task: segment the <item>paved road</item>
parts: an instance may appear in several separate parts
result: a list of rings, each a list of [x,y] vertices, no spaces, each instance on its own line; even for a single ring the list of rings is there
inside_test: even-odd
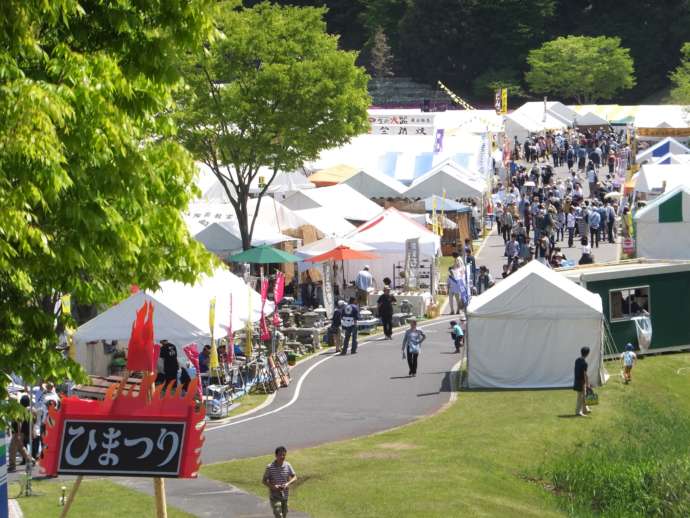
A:
[[[459,360],[459,356],[453,353],[448,326],[448,317],[421,326],[428,336],[422,352],[417,377],[407,377],[407,364],[401,357],[402,331],[395,332],[393,340],[388,341],[377,338],[361,345],[356,355],[339,356],[329,352],[323,353],[293,368],[293,381],[288,389],[281,389],[271,405],[254,415],[233,420],[226,424],[208,426],[202,458],[205,463],[268,454],[279,444],[285,445],[289,450],[369,434],[410,422],[419,417],[433,413],[448,401],[451,393],[450,370]]]

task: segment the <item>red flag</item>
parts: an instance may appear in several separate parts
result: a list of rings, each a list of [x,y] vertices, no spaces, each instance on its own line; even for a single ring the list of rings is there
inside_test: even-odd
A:
[[[260,323],[260,328],[261,334],[260,338],[262,341],[266,341],[270,339],[271,337],[269,329],[265,318],[262,311],[262,313]]]
[[[268,279],[266,278],[262,278],[261,281],[261,299],[262,307],[265,302],[267,298],[269,283]]]
[[[226,363],[231,366],[234,360],[234,335],[232,322],[233,302],[233,297],[231,293],[230,295],[229,323],[227,334],[227,341],[228,343],[226,353]]]
[[[128,345],[127,365],[127,369],[131,371],[147,371],[155,370],[154,350],[153,341],[153,304],[145,302],[142,306],[136,313],[136,317],[132,327],[132,331]]]
[[[198,395],[201,397],[203,396],[202,390],[202,386],[200,377],[199,354],[195,343],[190,343],[183,348],[184,353],[195,368],[198,381],[197,386]]]
[[[276,275],[276,280],[274,288],[274,302],[276,306],[283,299],[284,295],[285,279],[285,275],[279,271]]]
[[[270,339],[270,334],[265,318],[264,308],[268,293],[269,282],[267,278],[261,278],[261,306],[260,329],[261,333],[260,338],[263,341]]]

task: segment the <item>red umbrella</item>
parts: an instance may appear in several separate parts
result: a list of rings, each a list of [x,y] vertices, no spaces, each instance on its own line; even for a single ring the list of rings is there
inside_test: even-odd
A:
[[[341,245],[325,253],[306,259],[307,262],[323,262],[329,260],[358,260],[379,259],[381,256],[369,252],[354,250],[346,246]]]

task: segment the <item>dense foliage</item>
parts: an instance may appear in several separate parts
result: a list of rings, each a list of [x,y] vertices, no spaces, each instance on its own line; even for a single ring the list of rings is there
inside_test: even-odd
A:
[[[690,43],[685,43],[682,49],[682,60],[680,65],[674,71],[671,75],[671,77],[674,87],[671,92],[672,100],[679,103],[686,104],[690,104]]]
[[[222,185],[237,215],[243,248],[249,248],[257,211],[250,217],[247,207],[250,188],[262,169],[267,168],[259,201],[270,185],[277,171],[293,171],[306,160],[315,159],[321,150],[343,144],[351,137],[366,131],[368,99],[366,72],[355,64],[355,53],[338,49],[337,39],[327,33],[322,9],[283,7],[262,3],[251,8],[235,9],[233,3],[223,3],[215,14],[217,33],[215,38],[190,56],[184,74],[189,85],[179,97],[178,118],[180,139],[194,155],[211,169]]]
[[[176,64],[177,54],[201,41],[209,27],[204,2],[197,0],[170,2],[4,0],[0,20],[0,230],[0,402],[5,399],[9,373],[15,373],[30,381],[78,376],[79,368],[56,350],[57,331],[66,321],[58,311],[61,294],[72,294],[80,304],[110,303],[122,296],[133,282],[146,289],[167,278],[191,281],[207,264],[207,256],[189,236],[181,216],[192,194],[193,163],[187,152],[172,139],[174,125],[164,113],[171,107],[172,92],[181,82]]]
[[[439,79],[468,96],[473,91],[479,104],[491,104],[492,97],[485,84],[497,81],[505,85],[521,80],[528,68],[526,58],[529,51],[540,47],[544,42],[568,35],[607,36],[621,38],[621,47],[629,49],[635,65],[636,86],[612,99],[621,102],[642,102],[649,96],[669,87],[668,74],[679,65],[681,44],[690,40],[690,0],[631,0],[623,4],[614,0],[294,0],[278,0],[286,4],[327,6],[329,10],[326,16],[329,31],[341,35],[341,45],[348,49],[363,49],[378,27],[383,28],[396,60],[395,75],[409,76],[433,85]],[[486,73],[490,75],[476,83],[478,76]]]

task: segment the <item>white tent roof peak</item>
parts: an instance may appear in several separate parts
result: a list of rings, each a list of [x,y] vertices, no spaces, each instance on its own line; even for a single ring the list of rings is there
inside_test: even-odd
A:
[[[583,288],[537,261],[533,260],[495,286],[478,296],[472,298],[468,308],[468,316],[478,318],[529,319],[559,319],[566,315],[569,319],[588,318],[602,314],[602,302],[599,296]]]
[[[448,160],[436,166],[415,180],[404,194],[407,198],[425,198],[432,195],[443,195],[443,191],[446,191],[448,198],[479,197],[486,189],[486,183],[476,174],[471,172],[452,161]]]
[[[349,185],[340,183],[336,185],[295,192],[286,198],[282,203],[287,207],[295,211],[320,207],[325,207],[334,212],[344,219],[360,221],[366,221],[381,213],[382,208],[365,196],[359,193]]]
[[[370,198],[377,197],[398,197],[406,188],[401,182],[387,175],[377,171],[369,170],[361,170],[341,183],[349,185],[358,192]]]
[[[636,156],[636,162],[641,163],[646,160],[650,160],[655,154],[655,152],[661,148],[668,147],[668,152],[675,154],[685,154],[690,153],[690,149],[672,137],[666,137],[648,148],[639,152]]]
[[[654,223],[658,222],[658,211],[659,207],[679,193],[684,193],[685,197],[690,197],[690,176],[687,177],[687,184],[679,185],[659,196],[646,206],[635,213],[634,218],[637,223],[644,222]],[[683,221],[690,221],[690,203],[684,203],[682,208],[683,214]]]

